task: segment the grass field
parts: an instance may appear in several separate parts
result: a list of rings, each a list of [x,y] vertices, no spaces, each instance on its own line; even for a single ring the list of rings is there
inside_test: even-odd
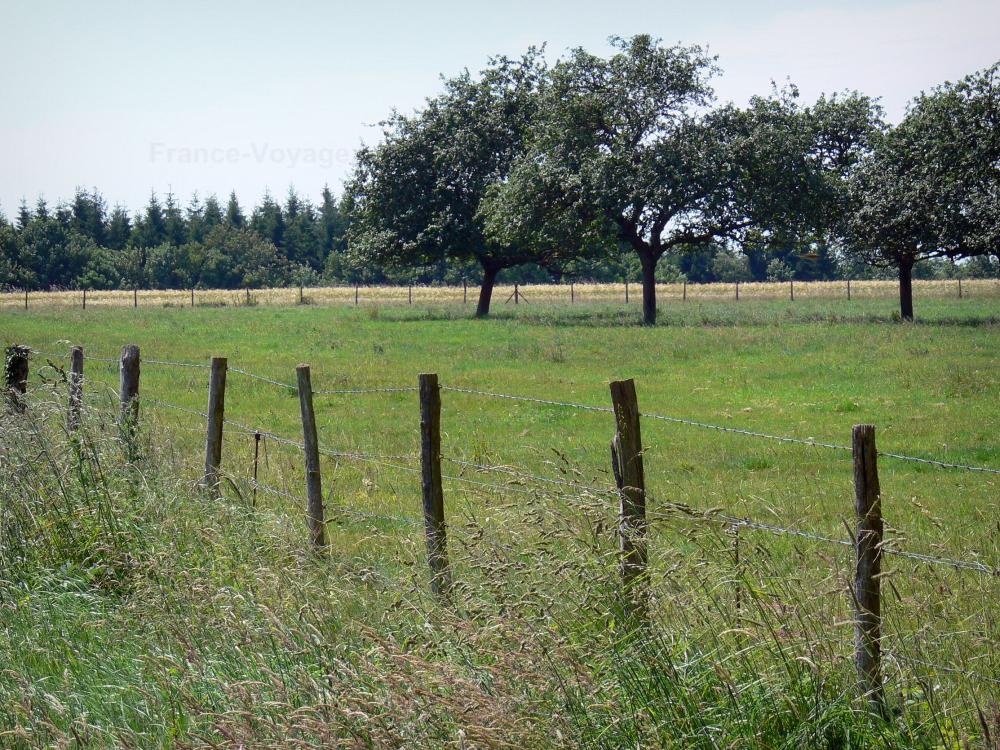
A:
[[[327,451],[382,458],[323,457],[331,556],[321,563],[307,554],[301,451],[265,437],[259,467],[262,489],[252,502],[253,436],[237,429],[225,437],[226,498],[216,504],[193,488],[204,460],[204,419],[207,390],[207,370],[149,361],[207,362],[210,355],[228,356],[230,366],[290,385],[298,362],[311,363],[315,391],[414,386],[419,372],[438,372],[443,385],[607,407],[609,380],[635,377],[642,412],[849,446],[852,424],[874,423],[880,451],[1000,468],[1000,299],[983,288],[961,300],[917,292],[918,324],[893,324],[894,297],[859,293],[851,302],[798,292],[795,303],[762,297],[742,303],[704,298],[662,305],[657,328],[640,327],[638,306],[602,304],[498,306],[493,320],[475,321],[461,305],[182,307],[165,299],[138,309],[51,307],[0,312],[2,339],[34,346],[32,427],[6,420],[4,540],[19,553],[1,552],[0,745],[504,747],[995,747],[1000,733],[1000,576],[886,556],[884,652],[890,717],[874,717],[854,698],[849,547],[744,529],[737,542],[725,525],[676,511],[676,503],[843,539],[852,523],[851,453],[761,439],[646,418],[642,424],[650,505],[653,626],[639,637],[624,624],[615,595],[615,498],[609,494],[608,444],[615,426],[607,413],[443,391],[443,452],[450,545],[459,591],[450,607],[427,595],[420,508],[418,408],[415,392],[316,394],[321,445]],[[891,547],[1000,568],[1000,477],[883,458],[879,465]],[[125,342],[141,346],[144,459],[124,466],[113,437],[115,362],[87,361],[88,436],[74,445],[56,430],[64,387],[46,358],[79,343],[90,357],[114,359]],[[302,438],[295,390],[230,371],[226,400],[227,418],[295,440]],[[517,478],[510,471],[572,481],[589,490]],[[461,462],[504,467],[508,472],[472,469]]]

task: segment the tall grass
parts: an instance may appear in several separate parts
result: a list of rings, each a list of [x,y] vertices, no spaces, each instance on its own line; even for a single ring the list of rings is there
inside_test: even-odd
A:
[[[1000,730],[995,690],[959,673],[940,679],[898,660],[887,672],[888,713],[876,715],[858,695],[850,662],[850,629],[844,573],[851,567],[835,554],[801,563],[809,549],[749,536],[737,563],[731,532],[708,517],[663,514],[653,527],[652,619],[642,624],[625,615],[617,582],[614,498],[599,488],[562,493],[512,483],[449,490],[450,546],[458,585],[450,603],[429,596],[420,524],[331,512],[332,554],[323,561],[307,552],[303,511],[295,499],[262,495],[254,506],[249,485],[235,476],[218,502],[190,481],[176,434],[147,418],[139,459],[131,461],[119,442],[112,407],[95,398],[74,436],[63,430],[62,384],[34,389],[25,417],[7,416],[0,427],[0,743],[10,747],[356,747],[995,748]],[[918,615],[942,601],[908,593]],[[989,596],[996,588],[963,583],[965,596]],[[366,482],[390,484],[394,476],[373,469]],[[894,646],[900,657],[920,657],[918,645]]]

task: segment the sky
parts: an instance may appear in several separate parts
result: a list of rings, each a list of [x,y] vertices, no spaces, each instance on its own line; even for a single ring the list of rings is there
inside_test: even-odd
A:
[[[266,191],[281,199],[292,185],[300,195],[316,200],[326,183],[339,195],[358,145],[379,141],[378,123],[394,108],[408,113],[441,89],[440,76],[481,68],[492,54],[518,55],[529,46],[544,44],[552,62],[574,46],[606,54],[608,37],[648,33],[669,43],[701,44],[717,55],[723,74],[713,82],[719,100],[743,103],[752,95],[769,93],[772,81],[796,83],[807,103],[820,94],[853,89],[880,98],[890,121],[898,121],[911,97],[945,80],[954,80],[1000,60],[1000,0],[799,0],[678,2],[671,0],[454,2],[447,0],[412,2],[289,0],[282,2],[99,0],[0,0],[0,211],[12,218],[23,196],[33,205],[39,194],[52,204],[71,199],[76,187],[99,189],[110,206],[143,207],[154,189],[161,197],[170,190],[186,205],[193,194],[226,196],[234,189],[245,207],[256,204]]]

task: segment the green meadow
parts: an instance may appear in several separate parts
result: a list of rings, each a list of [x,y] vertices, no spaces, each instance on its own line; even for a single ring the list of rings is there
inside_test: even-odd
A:
[[[895,323],[892,299],[668,303],[656,328],[642,327],[637,305],[499,306],[490,320],[472,320],[460,306],[396,307],[253,306],[16,310],[0,313],[1,338],[33,347],[27,416],[5,418],[0,586],[0,746],[130,747],[994,747],[1000,732],[1000,476],[883,457],[878,462],[888,549],[925,554],[933,561],[885,554],[883,592],[886,712],[876,715],[858,698],[853,674],[852,549],[841,544],[854,528],[851,453],[842,449],[790,443],[655,418],[659,416],[849,447],[852,424],[874,423],[879,451],[1000,469],[1000,307],[995,299],[917,299],[917,324]],[[615,426],[609,412],[478,395],[457,388],[610,408],[609,381],[634,377],[641,412],[650,527],[651,623],[640,627],[624,616],[617,586],[615,516],[608,446]],[[422,530],[417,396],[412,389],[423,371],[440,375],[444,492],[456,593],[447,603],[430,596]],[[307,547],[302,450],[291,443],[302,439],[294,369],[302,362],[312,367],[330,550],[318,559]],[[196,486],[203,468],[208,369],[210,356],[228,357],[223,499],[214,500]],[[125,461],[115,427],[118,352],[128,342],[142,348],[140,459]],[[74,438],[64,434],[66,352],[72,344],[85,349],[85,425]],[[716,512],[825,538],[731,528]],[[995,573],[956,568],[949,561],[978,563]]]

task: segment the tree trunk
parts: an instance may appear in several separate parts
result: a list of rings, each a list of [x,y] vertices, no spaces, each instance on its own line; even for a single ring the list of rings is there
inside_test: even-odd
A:
[[[912,273],[914,262],[911,257],[903,257],[900,262],[899,267],[899,279],[900,313],[901,319],[905,321],[911,321],[914,319],[912,286]]]
[[[483,278],[477,308],[475,313],[477,318],[483,318],[488,316],[495,282],[501,268],[491,265],[483,265]]]
[[[657,312],[656,297],[656,284],[655,273],[658,257],[652,254],[640,254],[642,273],[643,313],[643,325],[655,325]]]

